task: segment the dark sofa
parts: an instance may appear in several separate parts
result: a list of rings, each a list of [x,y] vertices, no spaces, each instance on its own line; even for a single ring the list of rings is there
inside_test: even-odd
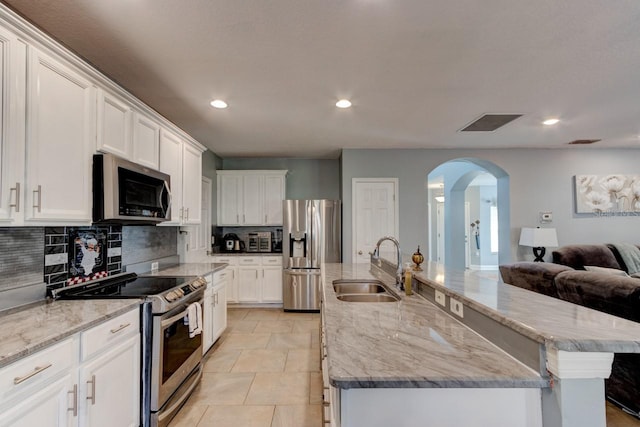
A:
[[[521,262],[500,266],[500,273],[505,283],[601,311],[640,323],[640,278],[627,276],[628,268],[614,245],[567,245],[552,252],[553,263]],[[605,382],[607,397],[640,417],[640,354],[615,354],[611,376]],[[601,267],[600,271],[586,271],[594,267]]]

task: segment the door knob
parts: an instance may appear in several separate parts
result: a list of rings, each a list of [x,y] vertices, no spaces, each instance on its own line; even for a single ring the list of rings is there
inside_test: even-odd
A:
[[[359,252],[358,250],[358,255],[362,255],[363,253],[363,252],[361,249]]]

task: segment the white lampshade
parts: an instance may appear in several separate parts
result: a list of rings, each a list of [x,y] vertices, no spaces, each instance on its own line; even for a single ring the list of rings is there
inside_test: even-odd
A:
[[[556,228],[537,228],[522,228],[520,238],[519,245],[533,247],[558,247]]]

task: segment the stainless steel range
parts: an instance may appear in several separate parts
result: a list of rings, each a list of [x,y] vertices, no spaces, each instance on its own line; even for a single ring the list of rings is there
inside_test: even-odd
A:
[[[132,273],[124,273],[99,280],[80,285],[53,291],[53,298],[61,299],[144,298],[141,313],[142,325],[142,383],[141,422],[142,426],[159,427],[166,426],[182,406],[201,378],[202,342],[202,333],[190,337],[188,324],[185,320],[190,305],[194,303],[202,305],[207,281],[200,277],[142,277]]]

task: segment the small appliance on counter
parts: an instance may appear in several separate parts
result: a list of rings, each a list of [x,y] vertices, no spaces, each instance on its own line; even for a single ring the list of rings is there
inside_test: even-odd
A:
[[[248,245],[247,252],[272,252],[272,247],[271,232],[252,232],[248,234]]]
[[[232,233],[227,233],[223,238],[224,245],[222,249],[226,252],[243,252],[245,249],[245,244],[236,234]]]

